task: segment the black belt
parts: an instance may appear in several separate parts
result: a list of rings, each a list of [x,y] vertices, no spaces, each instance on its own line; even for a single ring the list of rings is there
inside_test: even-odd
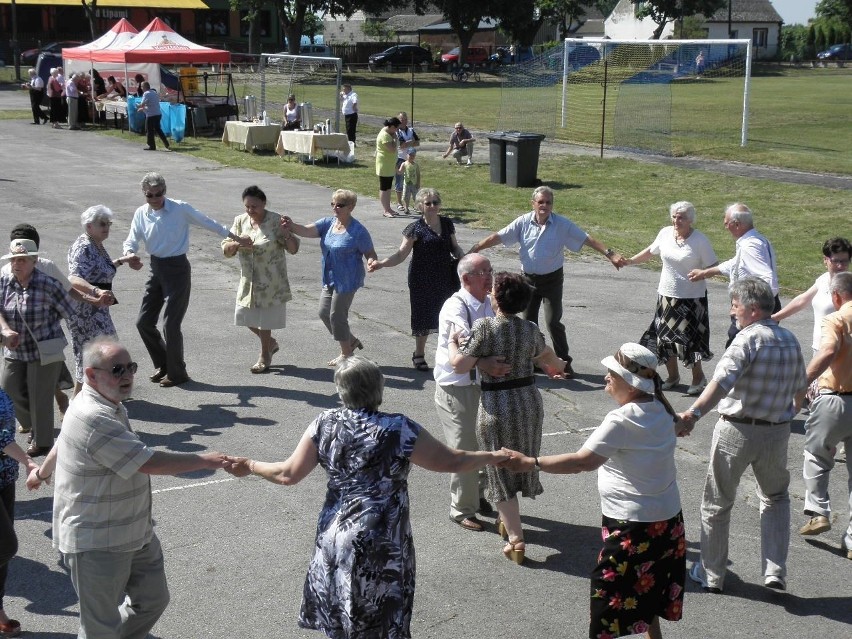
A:
[[[525,272],[524,271],[524,275],[528,278],[533,281],[552,277],[563,274],[564,267],[560,267],[560,268],[550,273],[542,274],[537,274]]]
[[[766,426],[771,426],[789,423],[790,420],[775,422],[759,419],[744,417],[734,417],[726,415],[720,415],[721,419],[733,423]]]
[[[852,391],[844,392],[833,391],[826,389],[820,389],[818,394],[821,395],[849,396],[852,396]]]
[[[535,384],[535,379],[533,375],[528,377],[519,378],[498,382],[481,382],[481,387],[482,391],[492,391],[507,390],[529,386]]]

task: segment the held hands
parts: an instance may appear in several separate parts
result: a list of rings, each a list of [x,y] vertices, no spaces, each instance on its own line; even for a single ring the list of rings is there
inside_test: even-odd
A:
[[[509,457],[498,466],[517,473],[526,472],[534,468],[535,462],[534,458],[526,456],[519,452],[504,447],[501,451]]]
[[[383,268],[383,264],[382,264],[377,260],[373,258],[368,258],[367,265],[367,271],[371,273]]]
[[[40,468],[37,466],[31,470],[27,477],[26,482],[27,489],[31,491],[40,488],[42,484],[50,485],[51,481],[51,476],[41,479],[36,476]]]
[[[485,373],[492,377],[497,378],[505,376],[510,372],[511,366],[505,362],[505,356],[494,355],[492,356],[479,358],[476,364],[480,371]]]
[[[251,249],[253,246],[253,240],[247,235],[241,235],[236,241],[240,248],[246,248]]]
[[[693,269],[688,273],[687,278],[692,282],[700,281],[707,278],[706,277],[704,270],[700,269]]]
[[[97,297],[96,301],[94,305],[98,308],[112,306],[115,302],[115,298],[111,291],[107,290],[99,289],[99,293]]]
[[[134,254],[124,256],[124,263],[128,264],[131,269],[136,270],[141,270],[143,263],[140,257]]]
[[[287,231],[292,232],[293,220],[289,216],[283,215],[281,216],[280,227]]]
[[[251,459],[244,457],[240,457],[226,456],[226,464],[224,468],[225,471],[239,478],[245,477],[251,474],[251,470],[250,465]]]
[[[689,436],[694,428],[697,421],[694,414],[690,411],[686,411],[678,414],[678,418],[674,425],[676,436],[681,437]]]
[[[609,260],[617,270],[619,270],[624,267],[628,265],[628,260],[623,256],[617,252],[608,257]]]

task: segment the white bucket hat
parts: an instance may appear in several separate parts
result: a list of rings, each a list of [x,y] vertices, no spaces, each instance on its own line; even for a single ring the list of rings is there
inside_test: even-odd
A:
[[[600,361],[605,367],[619,375],[630,385],[645,393],[653,395],[655,391],[655,383],[656,369],[659,363],[655,354],[645,347],[636,343],[625,343],[614,356],[609,356]]]
[[[37,257],[39,254],[38,247],[34,241],[29,239],[16,239],[11,241],[10,245],[9,254],[0,257],[0,260],[9,260],[15,257]]]

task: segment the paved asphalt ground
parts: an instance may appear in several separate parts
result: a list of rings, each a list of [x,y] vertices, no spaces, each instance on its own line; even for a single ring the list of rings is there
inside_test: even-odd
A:
[[[194,228],[190,250],[194,281],[190,310],[184,324],[188,367],[192,383],[164,390],[146,380],[151,366],[134,326],[147,271],[118,270],[115,285],[120,304],[112,309],[120,335],[141,367],[129,409],[134,427],[149,445],[171,451],[219,450],[270,461],[286,457],[316,413],[337,404],[331,370],[324,365],[336,348],[315,314],[320,290],[318,242],[307,239],[288,265],[294,298],[288,309],[288,327],[276,333],[282,348],[267,376],[248,372],[259,352],[256,338],[232,322],[238,263],[222,258],[217,237]],[[155,527],[164,546],[172,603],[154,630],[157,637],[171,639],[238,637],[318,637],[296,626],[302,586],[326,485],[320,468],[298,486],[286,489],[252,478],[237,480],[224,473],[153,477]],[[588,574],[598,553],[600,516],[595,474],[543,477],[544,495],[522,503],[529,561],[521,568],[505,560],[492,524],[484,533],[470,533],[448,521],[448,478],[415,467],[410,474],[411,514],[418,557],[417,592],[411,631],[418,639],[472,636],[528,639],[587,636]],[[142,153],[142,139],[131,134],[119,139],[0,120],[0,196],[4,205],[0,233],[21,221],[31,222],[42,232],[42,249],[62,266],[68,246],[81,231],[78,215],[91,204],[106,203],[117,215],[106,248],[118,256],[134,209],[143,203],[138,183],[145,171],[157,169],[167,178],[170,196],[188,201],[227,225],[241,211],[240,190],[255,182],[268,193],[270,208],[308,222],[328,213],[329,189],[246,170],[221,167],[180,153]],[[810,542],[798,536],[804,492],[801,476],[803,422],[795,420],[789,450],[793,517],[787,594],[764,589],[760,573],[758,507],[751,473],[744,477],[733,513],[729,575],[724,596],[708,595],[688,583],[683,621],[663,624],[665,636],[697,638],[764,637],[849,638],[852,619],[852,563],[839,554],[840,533],[847,515],[845,469],[836,469],[830,486],[837,510],[834,530]],[[586,251],[566,264],[565,315],[578,378],[560,382],[538,377],[547,410],[543,453],[576,450],[613,404],[603,390],[601,358],[642,334],[652,316],[658,274],[638,268],[617,271]],[[51,492],[30,493],[19,483],[16,526],[21,548],[10,566],[5,608],[33,638],[66,639],[76,636],[78,601],[51,545]],[[433,378],[412,368],[405,266],[371,275],[353,303],[352,327],[387,376],[383,409],[404,412],[441,437],[433,403]],[[714,418],[708,415],[690,438],[680,440],[676,455],[691,561],[697,557],[700,500]],[[380,256],[395,250],[407,219],[382,219],[376,200],[362,197],[354,214],[369,228]],[[710,285],[713,351],[722,353],[728,306],[724,284]],[[812,320],[808,312],[786,322],[808,351]],[[517,269],[516,251],[488,250],[496,269]],[[24,92],[1,92],[0,108],[26,108]],[[459,243],[469,247],[483,232],[458,227]],[[668,394],[677,410],[688,408],[691,400],[676,392]],[[561,195],[555,209],[570,215],[570,202]],[[722,258],[731,255],[733,244],[715,247]],[[433,362],[434,337],[426,357]]]

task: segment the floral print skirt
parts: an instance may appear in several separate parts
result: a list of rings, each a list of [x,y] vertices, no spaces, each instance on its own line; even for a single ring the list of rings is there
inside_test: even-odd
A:
[[[686,543],[683,517],[681,512],[669,520],[653,522],[634,522],[602,517],[602,536],[604,544],[596,566],[591,574],[590,639],[609,639],[625,635],[645,633],[656,616],[671,621],[681,620],[686,570]]]

